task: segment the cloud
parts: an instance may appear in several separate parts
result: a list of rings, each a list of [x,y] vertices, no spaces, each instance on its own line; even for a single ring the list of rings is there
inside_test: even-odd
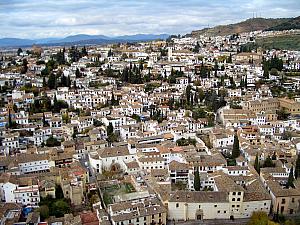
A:
[[[183,1],[175,0],[112,0],[108,1],[102,0],[34,0],[0,0],[0,37],[17,37],[28,38],[61,37],[80,33],[91,34],[101,34],[113,36],[118,35],[140,33],[168,33],[172,34],[185,33],[208,26],[237,22],[250,17],[255,13],[264,17],[294,17],[299,15],[300,5],[297,0],[230,0],[226,1],[222,0],[187,0]]]

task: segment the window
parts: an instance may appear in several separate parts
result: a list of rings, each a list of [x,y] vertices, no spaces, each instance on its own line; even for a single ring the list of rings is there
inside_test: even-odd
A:
[[[237,201],[240,201],[240,198],[237,198]]]
[[[236,192],[233,192],[233,195],[236,195]]]
[[[232,208],[236,207],[234,206],[236,205],[232,205]]]
[[[217,205],[214,205],[214,207],[217,207]]]
[[[217,213],[220,213],[220,210],[218,210]]]
[[[235,198],[233,198],[232,201],[235,201]]]
[[[283,197],[281,204],[285,204],[285,199]]]
[[[235,206],[238,208],[241,206],[239,205]]]
[[[238,195],[241,195],[241,192],[238,192]]]
[[[176,203],[176,208],[180,207],[179,206],[179,203]]]
[[[293,199],[292,197],[292,203],[296,202],[295,201],[294,197]]]

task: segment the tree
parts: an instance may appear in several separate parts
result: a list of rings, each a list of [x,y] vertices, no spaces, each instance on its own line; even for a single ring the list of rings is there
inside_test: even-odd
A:
[[[47,205],[43,205],[39,207],[37,211],[40,213],[41,219],[43,221],[49,217],[49,207]]]
[[[107,134],[108,136],[112,134],[113,134],[114,130],[113,126],[111,122],[109,122],[109,125],[107,127]]]
[[[300,155],[298,154],[296,162],[295,171],[295,178],[297,179],[300,175]]]
[[[284,130],[283,134],[282,135],[282,139],[285,140],[291,140],[292,139],[292,135],[291,131]]]
[[[108,51],[108,57],[114,56],[113,55],[113,53],[111,49]]]
[[[290,187],[294,188],[294,183],[293,185],[294,180],[294,176],[293,172],[294,174],[293,169],[294,171],[293,165],[290,170],[290,171],[287,183],[286,184],[286,188],[290,188]]]
[[[260,174],[260,164],[258,154],[257,152],[255,160],[254,167],[258,174]]]
[[[70,87],[71,87],[71,82],[70,75],[68,75],[67,80],[67,86]]]
[[[270,156],[268,156],[264,162],[263,167],[274,167],[275,165],[272,160]]]
[[[266,79],[270,78],[269,77],[269,69],[266,67],[264,67],[263,77]]]
[[[62,217],[66,214],[70,213],[71,211],[69,204],[63,200],[59,200],[55,202],[53,206],[54,214],[57,217]]]
[[[186,89],[186,99],[188,106],[190,104],[191,96],[191,87],[189,84]]]
[[[45,127],[49,126],[48,122],[46,120],[44,112],[43,115],[43,127]]]
[[[238,133],[235,133],[234,138],[234,140],[232,152],[232,157],[235,158],[239,157],[240,153],[239,140],[237,134]]]
[[[21,70],[21,74],[26,74],[28,69],[28,63],[27,59],[23,59],[23,65]]]
[[[61,78],[61,86],[64,87],[68,87],[68,81],[66,76],[62,75]]]
[[[200,119],[201,118],[206,118],[207,116],[207,112],[202,108],[197,108],[193,110],[192,113],[192,118],[196,120]]]
[[[272,156],[272,160],[277,160],[276,151],[274,151]]]
[[[228,58],[227,63],[232,63],[232,57],[231,52]]]
[[[55,198],[58,199],[63,199],[64,197],[63,191],[61,185],[56,185],[55,190]]]
[[[288,118],[290,114],[291,113],[288,113],[285,109],[281,109],[276,112],[278,116],[279,121],[280,120],[284,120],[288,119]]]
[[[250,217],[250,221],[246,224],[249,225],[280,225],[272,221],[270,221],[268,216],[267,213],[260,211],[256,211],[258,212],[253,212],[252,216]]]
[[[53,110],[54,112],[58,112],[59,111],[58,107],[58,103],[57,98],[55,93],[53,103]]]
[[[56,76],[52,73],[51,73],[48,80],[48,87],[51,89],[56,89]]]
[[[79,69],[77,67],[75,72],[76,78],[80,78],[82,75]]]
[[[47,78],[43,77],[43,87],[47,87],[47,84],[46,79]]]
[[[12,128],[12,120],[11,111],[9,108],[8,113],[8,128]]]
[[[57,139],[52,136],[48,138],[46,142],[46,146],[51,147],[60,146],[61,144]]]
[[[23,52],[22,48],[18,48],[17,53],[17,54],[19,57],[22,52]]]
[[[118,100],[115,99],[115,96],[113,92],[112,91],[111,104],[113,106],[119,105],[118,104]]]
[[[200,191],[200,176],[198,166],[196,172],[195,170],[194,179],[194,187],[195,191]]]
[[[83,47],[81,52],[82,56],[87,56],[88,54],[88,53],[85,46]]]

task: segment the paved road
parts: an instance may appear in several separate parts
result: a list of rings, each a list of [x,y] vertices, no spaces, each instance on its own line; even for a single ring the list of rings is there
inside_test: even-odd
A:
[[[221,220],[213,220],[195,221],[177,222],[175,222],[175,225],[246,225],[249,220],[250,219],[241,219],[229,220],[225,220],[219,219]],[[169,221],[168,220],[167,225],[174,225],[174,223],[173,221]]]

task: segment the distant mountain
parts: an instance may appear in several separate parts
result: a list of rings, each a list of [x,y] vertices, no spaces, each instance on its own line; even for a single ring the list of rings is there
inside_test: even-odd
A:
[[[211,28],[206,28],[201,30],[193,31],[192,34],[194,36],[203,35],[205,34],[211,36],[215,36],[220,35],[220,36],[233,34],[238,33],[248,32],[260,30],[266,30],[272,27],[274,27],[284,23],[290,20],[289,18],[268,19],[264,18],[252,18],[235,24],[223,25],[218,26]]]
[[[102,35],[91,35],[81,34],[77,34],[79,35],[68,36],[62,39],[54,40],[48,43],[61,43],[78,42],[88,40],[93,40],[102,39],[109,40],[110,38],[106,36]]]
[[[102,35],[95,35],[77,34],[79,35],[68,36],[64,38],[58,39],[60,38],[51,38],[32,40],[28,39],[8,38],[4,38],[0,39],[0,47],[23,47],[30,46],[34,44],[45,45],[69,45],[76,44],[78,45],[99,44],[122,42],[148,41],[159,39],[165,39],[170,36],[167,34],[157,34],[159,35],[151,34],[144,34],[126,35],[122,36],[110,37]]]
[[[35,43],[33,42],[35,41],[27,39],[11,38],[3,38],[1,39],[0,40],[0,46],[6,47],[13,46],[31,45]]]
[[[300,29],[300,16],[298,16],[298,17],[290,19],[284,22],[279,24],[266,29],[268,31],[278,31],[287,30],[296,29]]]
[[[121,39],[131,41],[129,40],[134,41],[151,40],[162,39],[162,40],[166,39],[171,35],[167,34],[161,34],[157,35],[149,34],[138,34],[134,35],[127,35],[115,37],[115,39]]]

